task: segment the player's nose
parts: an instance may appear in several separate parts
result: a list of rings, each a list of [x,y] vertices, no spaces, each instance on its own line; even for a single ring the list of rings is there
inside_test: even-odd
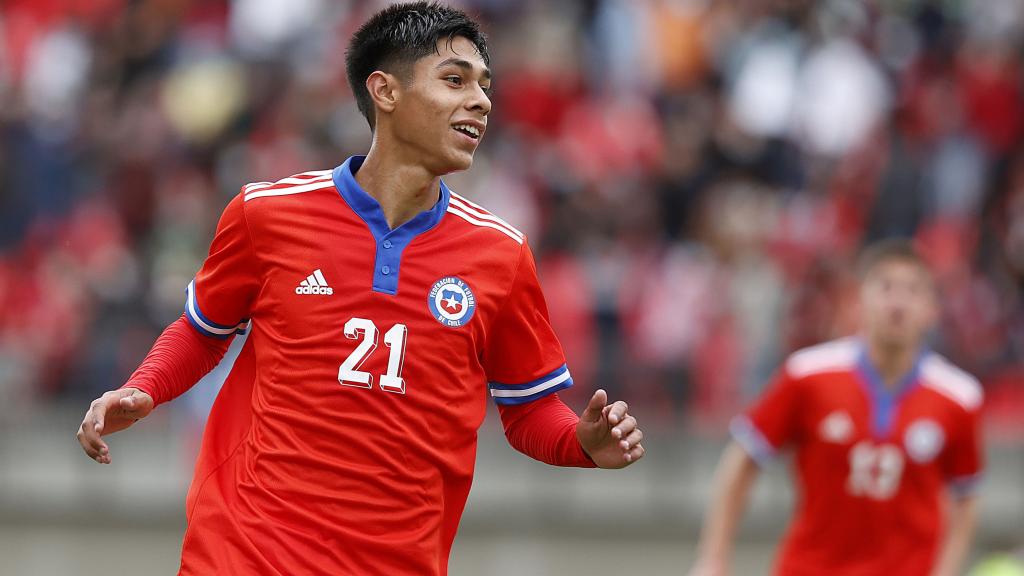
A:
[[[485,117],[490,113],[492,106],[491,100],[485,91],[479,84],[475,84],[470,97],[467,101],[466,106],[467,109],[481,114]]]

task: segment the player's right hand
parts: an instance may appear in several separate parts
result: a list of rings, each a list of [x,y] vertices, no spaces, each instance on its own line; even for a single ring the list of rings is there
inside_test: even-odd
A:
[[[92,402],[77,433],[78,441],[87,455],[98,463],[109,464],[111,460],[108,446],[100,437],[125,429],[150,413],[154,406],[154,399],[148,394],[135,388],[123,388],[107,392]]]

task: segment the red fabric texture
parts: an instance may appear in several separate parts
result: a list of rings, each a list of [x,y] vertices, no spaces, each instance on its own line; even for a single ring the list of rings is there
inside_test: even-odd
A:
[[[123,386],[138,389],[149,394],[157,405],[170,401],[184,393],[217,365],[224,356],[231,341],[206,337],[198,333],[183,316],[168,326],[155,343],[139,367]]]
[[[595,467],[594,463],[580,445],[575,432],[579,417],[559,399],[557,394],[551,394],[529,403],[516,405],[498,405],[499,410],[508,442],[517,450],[535,459],[552,465],[572,467]]]

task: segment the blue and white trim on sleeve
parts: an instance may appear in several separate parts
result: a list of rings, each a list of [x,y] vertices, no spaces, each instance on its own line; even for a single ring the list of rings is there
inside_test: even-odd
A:
[[[737,416],[731,422],[729,427],[731,435],[759,466],[764,467],[774,459],[776,450],[757,427],[747,416]]]
[[[963,499],[975,495],[983,477],[982,473],[970,475],[950,479],[947,484],[949,489],[954,498]]]
[[[567,365],[563,364],[561,367],[537,379],[521,384],[505,384],[491,381],[489,385],[491,394],[497,404],[502,405],[514,405],[526,403],[536,400],[542,397],[572,386],[573,382]]]
[[[201,333],[208,336],[220,339],[224,339],[236,333],[241,334],[245,333],[249,325],[249,319],[242,319],[236,326],[229,326],[216,323],[204,316],[201,311],[195,297],[195,280],[193,279],[188,286],[186,290],[187,296],[185,310],[185,314],[191,324]]]

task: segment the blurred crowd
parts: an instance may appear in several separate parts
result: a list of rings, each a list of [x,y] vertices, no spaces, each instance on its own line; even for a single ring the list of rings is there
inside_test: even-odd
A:
[[[490,35],[495,95],[490,127],[471,171],[450,177],[452,187],[507,218],[531,236],[550,308],[578,385],[568,396],[581,397],[600,385],[642,407],[648,419],[716,428],[759,389],[787,352],[856,330],[856,256],[865,243],[888,236],[913,237],[937,271],[945,314],[933,345],[986,383],[992,420],[1013,427],[1024,399],[1024,0],[875,1],[743,0],[474,0],[457,3],[480,17]],[[0,419],[37,403],[90,398],[125,381],[162,328],[181,314],[185,288],[204,256],[221,209],[242,184],[332,167],[368,148],[370,134],[345,82],[343,56],[348,37],[380,1],[300,0],[0,0],[0,398]]]

